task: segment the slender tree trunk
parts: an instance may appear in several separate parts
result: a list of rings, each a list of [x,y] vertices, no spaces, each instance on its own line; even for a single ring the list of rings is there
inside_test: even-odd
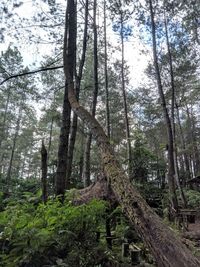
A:
[[[107,64],[108,60],[107,51],[107,26],[106,9],[106,0],[104,0],[104,58],[105,56],[104,63],[104,68],[105,82],[105,86],[106,104],[106,128],[108,137],[110,140],[110,116],[109,99],[108,81],[108,68]]]
[[[80,144],[81,142],[80,147],[80,151],[79,166],[79,176],[82,182],[83,182],[82,179],[83,175],[84,159],[84,147],[85,135],[84,137],[85,133],[85,126],[83,122],[82,129],[81,141]]]
[[[130,181],[132,178],[132,174],[133,176],[132,169],[132,155],[131,146],[130,129],[128,115],[127,101],[125,84],[124,67],[124,42],[123,29],[124,31],[123,25],[124,27],[123,18],[123,14],[121,10],[120,18],[121,30],[120,28],[121,46],[121,69],[122,85],[123,103],[124,107],[125,123],[126,131],[127,149],[128,170],[128,174]]]
[[[106,7],[106,0],[104,0],[104,58],[105,56],[104,63],[104,69],[105,83],[105,87],[106,105],[106,131],[109,141],[111,136],[110,121],[110,116],[109,97],[108,78],[108,65],[107,44],[107,26]],[[111,209],[108,208],[106,212],[107,212],[106,221],[106,226],[105,224],[106,232],[106,237],[107,245],[108,249],[112,249],[111,229],[111,225],[110,216]],[[110,185],[111,184],[107,185],[110,186]]]
[[[18,111],[18,116],[16,124],[15,131],[14,135],[12,148],[11,153],[8,169],[6,178],[7,184],[7,191],[9,191],[11,182],[11,178],[12,168],[14,156],[16,145],[17,139],[19,134],[21,118],[22,116],[21,111],[22,113],[22,104],[21,104]]]
[[[109,180],[119,202],[130,221],[136,228],[154,256],[158,267],[196,267],[200,266],[200,261],[196,258],[191,253],[174,233],[173,231],[163,224],[160,218],[154,213],[130,182],[123,169],[121,169],[120,165],[115,156],[112,148],[107,137],[102,128],[95,118],[81,106],[79,104],[76,99],[74,91],[74,85],[72,77],[70,75],[71,64],[70,66],[69,62],[64,67],[66,78],[69,82],[68,98],[74,112],[79,116],[81,120],[85,121],[92,132],[94,137],[101,152],[102,160],[104,164],[106,174]],[[66,19],[65,36],[68,36],[70,30],[68,27],[70,21],[74,21],[73,10],[74,0],[68,0],[69,8],[66,13],[69,14],[69,21]],[[65,48],[69,58],[70,55],[70,50],[66,43]]]
[[[68,85],[66,81],[65,85],[64,100],[63,104],[62,121],[62,125],[60,131],[60,138],[58,152],[58,161],[56,175],[56,195],[60,195],[64,196],[66,182],[67,164],[67,163],[68,141],[70,128],[70,122],[71,108],[67,97],[68,91]]]
[[[51,149],[52,138],[53,128],[54,120],[52,115],[50,127],[49,137],[48,152],[47,153],[49,158]]]
[[[177,118],[179,127],[180,137],[181,144],[183,152],[184,164],[185,168],[186,178],[187,179],[189,180],[191,177],[190,166],[188,156],[186,152],[186,144],[184,136],[183,131],[181,124],[179,111],[179,107],[178,106],[176,102],[176,104]]]
[[[70,129],[70,122],[71,108],[68,99],[68,80],[66,79],[65,83],[65,87],[63,107],[62,120],[62,124],[60,132],[60,139],[58,153],[58,162],[56,176],[56,195],[61,195],[63,200],[66,185],[67,165],[68,142]],[[65,18],[68,23],[69,29],[68,36],[64,35],[64,47],[63,52],[64,70],[66,65],[71,65],[69,74],[71,79],[73,80],[75,71],[75,67],[74,65],[75,61],[76,45],[76,25],[71,21],[68,18],[69,13],[73,13],[74,18],[76,11],[75,6],[70,6],[71,10],[66,11],[66,18]],[[66,53],[66,49],[68,46],[68,56]]]
[[[174,166],[175,176],[177,184],[180,194],[182,202],[183,207],[186,208],[187,206],[187,202],[183,191],[180,182],[178,166],[177,155],[176,136],[175,117],[175,109],[176,97],[176,93],[174,79],[174,74],[172,62],[172,58],[169,39],[168,33],[167,20],[166,15],[164,10],[164,18],[165,30],[167,46],[169,62],[170,69],[171,89],[172,93],[171,102],[171,122],[172,126],[173,146],[173,152]]]
[[[0,128],[1,132],[0,130],[0,155],[1,159],[0,164],[0,173],[3,173],[2,168],[3,161],[4,157],[4,152],[2,148],[2,143],[5,137],[5,132],[6,122],[8,110],[8,108],[10,100],[11,91],[10,87],[9,87],[7,96],[5,108],[3,118],[3,122]]]
[[[41,178],[42,188],[42,199],[44,203],[46,203],[48,198],[47,189],[47,156],[48,156],[46,148],[44,144],[44,141],[42,141],[41,156],[41,164],[42,174]]]
[[[78,100],[79,98],[79,97],[81,82],[83,70],[83,65],[84,67],[86,53],[87,45],[87,41],[88,21],[88,0],[86,0],[85,7],[85,24],[84,28],[83,45],[82,54],[81,59],[79,65],[79,69],[78,74],[76,78],[76,96]],[[76,138],[78,121],[77,119],[77,115],[74,113],[71,127],[71,131],[69,144],[68,155],[68,159],[67,167],[68,165],[67,174],[67,179],[68,185],[70,182],[72,170],[73,156],[73,155]]]
[[[162,85],[160,73],[158,62],[157,54],[156,33],[156,28],[154,18],[154,14],[153,9],[152,2],[153,1],[149,0],[150,9],[151,21],[152,32],[153,46],[153,51],[154,63],[158,88],[159,93],[162,105],[164,117],[165,119],[168,137],[168,177],[169,193],[169,197],[171,204],[171,211],[173,211],[177,212],[178,208],[178,203],[176,194],[174,177],[175,173],[174,164],[174,160],[173,147],[174,149],[173,140],[173,134],[172,130],[171,123],[167,107]]]
[[[187,104],[186,106],[186,112],[187,114],[189,127],[190,141],[192,145],[192,151],[193,151],[192,155],[193,161],[193,167],[194,175],[196,176],[200,174],[200,157],[197,143],[196,136],[196,127],[194,121],[194,119],[192,113],[190,114],[189,108]]]
[[[93,93],[92,112],[92,116],[95,117],[96,111],[97,100],[98,94],[98,52],[97,43],[98,45],[97,33],[96,14],[97,2],[98,1],[94,0],[93,5],[93,22],[94,42],[94,52],[93,50],[94,56],[94,89]],[[91,147],[92,137],[92,133],[90,132],[87,138],[86,142],[84,160],[84,185],[85,187],[89,186],[90,182],[90,159]]]
[[[6,101],[6,102],[3,118],[3,122],[1,127],[0,146],[0,152],[1,150],[1,146],[3,139],[4,141],[5,133],[5,128],[7,116],[9,103],[10,100],[11,90],[9,87]]]

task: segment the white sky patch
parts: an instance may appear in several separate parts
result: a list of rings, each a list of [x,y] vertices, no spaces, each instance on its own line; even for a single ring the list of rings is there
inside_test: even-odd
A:
[[[141,40],[136,36],[130,36],[127,41],[124,41],[125,53],[125,59],[129,67],[130,73],[130,85],[134,88],[140,85],[141,81],[143,84],[146,78],[144,71],[147,66],[149,58],[145,54],[141,53],[141,49],[147,49],[143,45]],[[11,37],[8,33],[5,37],[6,42],[4,44],[0,44],[1,51],[5,51],[11,42],[18,47],[21,52],[24,59],[24,66],[28,65],[31,70],[36,69],[40,67],[40,63],[43,59],[43,56],[54,56],[55,45],[50,43],[44,43],[34,44],[34,42],[30,43],[29,40],[23,39],[23,38],[17,42],[11,38]],[[48,13],[49,10],[47,5],[41,1],[36,1],[34,5],[32,1],[26,0],[21,7],[15,10],[21,18],[22,17],[28,19],[32,17],[40,10],[42,12]],[[120,46],[118,34],[114,33],[112,29],[111,20],[107,19],[109,25],[107,30],[108,40],[116,46],[116,45]],[[43,39],[45,39],[45,30],[43,30],[39,27],[35,26],[33,21],[33,25],[30,25],[30,31],[32,31],[34,35],[42,36]],[[113,59],[116,57],[121,60],[121,55],[119,51],[117,51],[111,55]],[[65,9],[66,1],[60,0],[56,2],[58,2],[62,4]],[[63,17],[65,10],[64,8],[63,10]],[[63,33],[64,31],[64,24],[63,26]],[[12,29],[9,30],[12,31]]]

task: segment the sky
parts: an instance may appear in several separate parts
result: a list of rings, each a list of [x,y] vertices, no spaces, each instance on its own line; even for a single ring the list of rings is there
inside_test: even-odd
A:
[[[125,59],[129,67],[130,73],[130,83],[133,88],[139,86],[141,82],[144,82],[146,78],[144,72],[144,71],[147,66],[149,57],[140,51],[144,49],[143,45],[141,41],[138,37],[130,37],[124,44],[125,48]],[[17,46],[20,43],[20,50],[24,59],[24,64],[30,66],[30,69],[36,69],[40,67],[41,63],[42,57],[53,54],[55,50],[53,45],[45,43],[46,44],[40,44],[36,46],[34,43],[30,44],[25,36],[24,40],[16,41],[13,38],[13,32],[12,25],[9,30],[5,32],[5,38],[6,42],[4,44],[0,44],[0,50],[3,51],[7,48],[10,42]],[[39,11],[46,14],[48,13],[48,9],[46,5],[41,1],[35,0],[35,6],[33,5],[31,0],[23,0],[24,4],[20,7],[15,10],[21,19],[22,18],[28,19]],[[118,38],[117,34],[113,32],[111,23],[108,17],[108,30],[107,28],[108,41],[116,44]],[[30,30],[37,35],[42,36],[45,40],[44,32],[37,27],[30,27]],[[111,55],[114,57],[121,58],[119,51]],[[62,0],[57,0],[56,2],[62,4],[65,8],[66,2]],[[12,5],[10,5],[10,10],[12,13]],[[17,23],[19,23],[19,19],[16,19]],[[10,37],[9,33],[12,33]],[[25,29],[21,29],[22,31]],[[32,64],[36,64],[33,66]]]

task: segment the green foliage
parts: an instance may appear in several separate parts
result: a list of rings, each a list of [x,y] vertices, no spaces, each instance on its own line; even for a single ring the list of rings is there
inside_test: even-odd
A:
[[[0,245],[1,249],[0,258],[1,266],[15,267],[20,266],[64,266],[94,266],[98,261],[102,254],[99,244],[96,241],[96,233],[104,217],[105,207],[105,202],[99,201],[93,201],[87,205],[73,206],[67,201],[63,205],[57,200],[49,200],[46,205],[42,204],[37,205],[29,202],[16,204],[12,203],[6,207],[4,211],[0,213]]]
[[[147,181],[148,177],[149,174],[151,170],[152,164],[155,160],[155,158],[151,151],[146,147],[146,143],[143,136],[140,134],[136,135],[136,137],[133,152],[133,176],[134,180],[141,182],[143,182]]]
[[[188,206],[191,208],[196,208],[200,206],[200,192],[193,190],[186,190],[185,193],[187,200]]]

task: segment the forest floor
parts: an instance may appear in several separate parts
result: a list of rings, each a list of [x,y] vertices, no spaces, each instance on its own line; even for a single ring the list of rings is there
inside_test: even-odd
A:
[[[188,226],[188,231],[191,232],[200,232],[200,219],[197,219],[196,222],[191,224],[191,222]]]
[[[200,257],[200,219],[198,219],[200,218],[196,219],[195,223],[192,223],[188,224],[188,228],[186,232],[185,230],[183,233],[183,237],[187,239],[189,242],[193,242],[193,244],[197,249],[199,255]]]

